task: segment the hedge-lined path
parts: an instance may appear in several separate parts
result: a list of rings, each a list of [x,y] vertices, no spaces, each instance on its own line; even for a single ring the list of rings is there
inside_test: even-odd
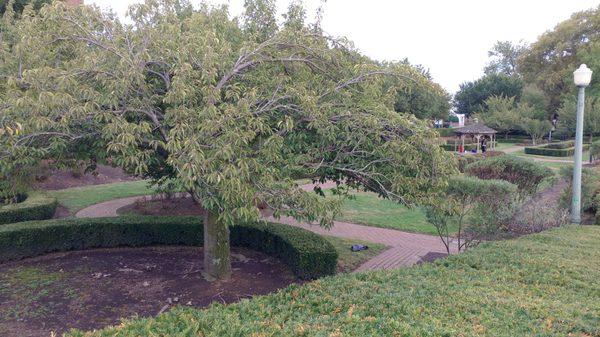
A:
[[[321,235],[327,235],[352,239],[358,239],[383,244],[391,248],[369,260],[362,265],[358,267],[356,271],[363,271],[385,269],[393,269],[413,265],[421,261],[423,257],[430,253],[442,254],[447,252],[439,237],[431,235],[411,233],[390,229],[373,227],[338,221],[334,221],[334,226],[329,230],[316,225],[300,222],[290,217],[284,217],[277,219],[270,217],[265,220],[303,228]],[[80,218],[97,217],[111,217],[118,216],[117,211],[121,208],[133,204],[142,197],[137,196],[113,200],[93,205],[83,209],[76,213],[76,217]],[[324,189],[335,188],[335,183],[329,182],[317,185]],[[314,190],[315,184],[307,184],[300,187],[305,190]]]

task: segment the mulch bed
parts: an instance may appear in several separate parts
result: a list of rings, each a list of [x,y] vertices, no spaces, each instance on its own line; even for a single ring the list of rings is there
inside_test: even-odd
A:
[[[203,208],[194,202],[192,198],[189,197],[185,198],[179,198],[167,199],[153,200],[150,198],[141,199],[135,203],[121,208],[117,210],[117,214],[122,215],[133,215],[131,214],[150,216],[163,216],[167,215],[178,216],[202,216],[205,212]]]
[[[73,174],[73,171],[64,169],[60,170],[52,170],[44,174],[44,179],[34,184],[34,188],[45,190],[57,190],[76,187],[105,184],[118,182],[131,181],[136,180],[136,178],[128,175],[121,169],[105,165],[98,165],[96,171],[92,173],[88,173],[81,176],[77,176]]]
[[[203,308],[213,302],[231,303],[260,294],[267,294],[297,281],[292,273],[279,261],[261,253],[241,248],[232,248],[232,261],[233,275],[230,281],[207,282],[201,275],[203,256],[202,249],[193,247],[151,247],[147,248],[131,248],[103,249],[50,254],[45,256],[0,265],[0,337],[49,336],[52,331],[60,335],[71,328],[90,330],[118,324],[121,317],[144,316],[153,316],[174,306],[179,305]]]
[[[417,264],[429,263],[441,258],[445,258],[449,255],[445,253],[433,252],[428,252],[428,253],[421,257]]]

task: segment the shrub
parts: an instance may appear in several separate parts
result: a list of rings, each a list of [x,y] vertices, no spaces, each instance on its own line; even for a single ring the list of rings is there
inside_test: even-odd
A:
[[[545,179],[553,176],[552,170],[538,163],[514,156],[498,156],[500,157],[488,158],[468,165],[465,171],[468,175],[474,176],[483,179],[501,179],[512,183],[518,186],[521,191],[532,193],[536,190],[539,184]]]
[[[517,199],[517,185],[501,180],[485,180],[474,177],[456,176],[449,179],[447,188],[443,197],[436,200],[426,208],[426,214],[428,221],[434,225],[449,254],[451,242],[455,242],[459,251],[465,250],[474,246],[484,239],[494,237],[508,224],[508,220],[513,216]],[[455,235],[449,231],[450,225],[456,223],[458,231]]]
[[[51,252],[124,246],[137,247],[155,245],[183,245],[198,246],[203,244],[203,230],[201,218],[196,217],[120,217],[114,218],[68,219],[24,222],[11,224],[0,227],[0,263],[12,260],[36,256]],[[336,250],[328,241],[316,234],[300,228],[270,223],[238,224],[230,228],[232,245],[251,248],[279,258],[284,263],[301,279],[312,279],[335,273],[338,258]]]
[[[596,196],[600,193],[600,169],[596,167],[584,167],[582,170],[581,198],[580,202],[583,211],[594,212],[598,209],[598,205]],[[572,197],[572,182],[573,166],[569,165],[562,168],[560,173],[563,178],[567,181],[568,185],[561,196],[560,202],[561,208],[570,209]]]
[[[590,153],[592,160],[595,160],[600,157],[600,140],[595,140],[597,141],[592,142],[590,146]]]
[[[25,200],[19,203],[10,204],[0,207],[0,225],[33,220],[43,220],[53,218],[57,205],[56,199],[40,194],[28,196]]]
[[[461,173],[464,173],[467,166],[470,164],[487,158],[501,156],[505,154],[504,152],[500,151],[488,151],[484,154],[482,153],[461,155],[457,155],[458,168]]]

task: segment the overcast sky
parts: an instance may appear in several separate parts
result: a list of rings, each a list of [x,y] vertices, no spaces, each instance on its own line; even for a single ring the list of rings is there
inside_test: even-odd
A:
[[[434,79],[453,94],[461,83],[479,78],[487,61],[487,52],[497,40],[533,42],[542,33],[553,28],[556,24],[570,17],[572,13],[598,6],[600,1],[596,0],[382,0],[328,0],[324,6],[323,29],[331,35],[348,37],[365,55],[380,60],[399,60],[407,58],[413,63],[422,65],[429,69]],[[111,7],[122,17],[128,5],[141,0],[85,0],[86,3],[95,3],[104,8]],[[242,13],[243,0],[211,0],[214,4],[229,3],[233,17]],[[314,14],[322,0],[304,0],[310,18],[314,18]],[[279,12],[284,13],[290,0],[278,0]]]

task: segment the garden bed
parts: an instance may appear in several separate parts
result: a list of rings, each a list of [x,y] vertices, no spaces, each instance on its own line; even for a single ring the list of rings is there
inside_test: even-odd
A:
[[[598,281],[600,274],[597,263],[600,258],[600,226],[568,226],[512,240],[484,244],[470,252],[414,267],[391,271],[352,274],[323,279],[300,286],[291,286],[280,292],[227,306],[214,305],[205,310],[178,308],[152,319],[133,319],[119,326],[92,333],[84,336],[108,337],[197,335],[198,336],[292,336],[296,335],[319,336],[542,336],[600,336],[600,307],[598,303]],[[84,333],[75,332],[69,336],[82,337]]]
[[[156,245],[175,245],[198,246],[203,244],[203,228],[201,219],[197,217],[119,217],[112,218],[68,219],[24,222],[0,226],[0,263],[46,254],[51,252],[126,246],[133,247],[140,247]],[[230,228],[231,245],[245,247],[260,251],[280,259],[301,279],[311,279],[334,274],[336,270],[338,255],[334,247],[321,236],[303,229],[284,225],[265,223],[241,223]]]
[[[91,173],[75,173],[71,170],[65,169],[61,169],[49,170],[41,174],[40,180],[34,184],[36,188],[44,190],[57,190],[78,187],[97,185],[137,180],[135,178],[125,173],[122,169],[105,165],[98,165],[95,172]]]
[[[202,248],[186,247],[148,247],[135,249],[129,248],[103,249],[51,254],[41,257],[0,265],[0,336],[9,337],[45,337],[54,332],[60,335],[72,328],[91,330],[118,323],[122,317],[143,317],[152,316],[178,305],[202,308],[213,302],[230,303],[256,295],[270,293],[297,281],[293,273],[280,261],[265,254],[242,248],[233,248],[232,253],[232,279],[225,282],[207,282],[201,275],[203,255]]]

